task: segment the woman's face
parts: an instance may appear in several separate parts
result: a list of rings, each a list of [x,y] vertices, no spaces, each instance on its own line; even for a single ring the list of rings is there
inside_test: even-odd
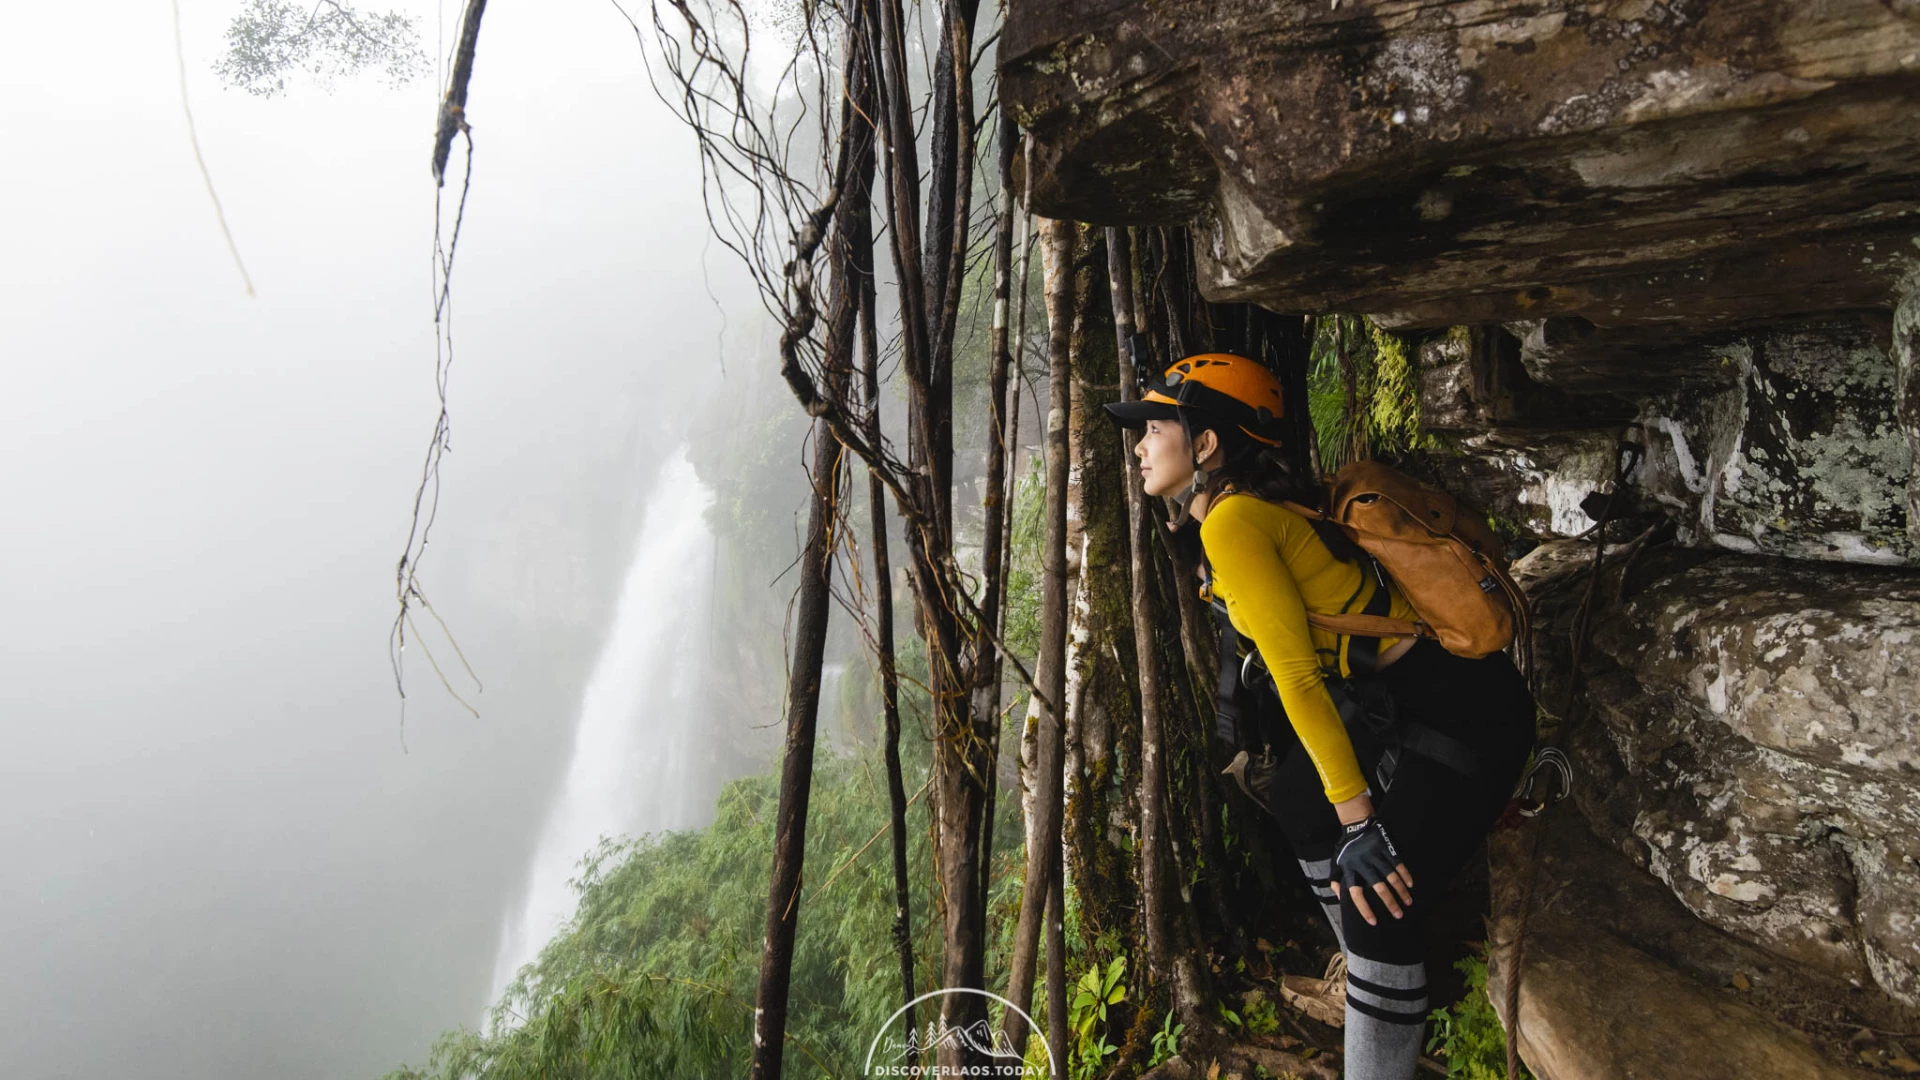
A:
[[[1189,441],[1180,423],[1174,420],[1156,420],[1147,421],[1144,433],[1136,444],[1135,455],[1139,460],[1145,494],[1152,496],[1175,496],[1190,485],[1193,475],[1193,461]]]

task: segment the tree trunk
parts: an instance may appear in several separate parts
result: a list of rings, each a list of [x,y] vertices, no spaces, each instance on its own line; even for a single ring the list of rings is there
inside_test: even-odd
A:
[[[907,535],[920,632],[926,642],[935,744],[932,783],[935,853],[944,931],[943,984],[948,989],[980,988],[984,980],[984,918],[979,902],[980,830],[985,801],[986,744],[971,722],[972,665],[978,661],[978,627],[962,621],[960,585],[952,579],[951,460],[951,395],[950,360],[952,328],[950,319],[929,316],[927,271],[917,218],[919,176],[915,162],[913,115],[908,106],[903,17],[900,0],[879,0],[877,18],[867,20],[883,58],[885,107],[878,111],[888,142],[889,211],[903,322],[903,370],[907,377],[912,507]],[[963,247],[966,195],[957,180],[969,177],[973,146],[969,94],[952,85],[955,152],[936,163],[935,190],[951,183],[956,194],[948,214]],[[985,1016],[981,997],[949,994],[943,1001],[942,1022],[951,1027],[964,1027]],[[944,1042],[939,1059],[943,1067],[965,1067],[975,1056],[957,1042]],[[971,46],[963,22],[949,21],[943,47],[964,53]],[[951,297],[957,281],[949,278],[944,292]]]
[[[1138,838],[1130,824],[1138,820],[1140,730],[1133,667],[1121,657],[1133,650],[1127,581],[1128,541],[1121,440],[1104,407],[1117,399],[1119,375],[1105,282],[1104,243],[1099,229],[1079,225],[1079,253],[1074,262],[1070,446],[1073,460],[1069,520],[1078,524],[1079,570],[1074,587],[1068,646],[1064,837],[1084,939],[1091,940],[1110,930],[1123,934],[1133,929],[1138,903],[1134,862]]]
[[[836,513],[840,447],[822,419],[813,426],[815,491],[802,560],[794,650],[788,688],[788,712],[766,926],[756,1003],[751,1072],[752,1080],[777,1080],[781,1073],[794,940],[797,927],[821,673],[830,604],[829,579],[831,564],[829,524]]]
[[[793,950],[798,921],[821,677],[831,600],[832,526],[838,515],[842,448],[824,417],[813,423],[812,501],[806,541],[800,561],[799,595],[787,696],[788,718],[760,978],[757,989],[750,1074],[753,1080],[777,1080],[781,1076]],[[826,396],[843,407],[847,401],[862,295],[859,249],[871,250],[870,193],[874,162],[872,137],[850,123],[855,102],[871,102],[870,81],[856,49],[848,49],[849,96],[842,110],[839,152],[846,164],[839,174],[847,177],[827,254],[830,294],[823,357]]]
[[[1029,816],[1026,867],[1021,906],[1010,963],[1007,997],[1022,1010],[1031,1011],[1036,958],[1044,919],[1049,939],[1049,1000],[1056,979],[1064,1002],[1064,966],[1054,973],[1061,908],[1049,900],[1060,879],[1062,784],[1067,617],[1066,572],[1066,509],[1069,464],[1068,421],[1071,376],[1070,325],[1074,228],[1069,222],[1042,219],[1040,230],[1049,327],[1049,409],[1045,424],[1046,490],[1040,637],[1036,682],[1044,700],[1033,699],[1038,719],[1033,767],[1028,782],[1034,812]],[[1023,1015],[1008,1015],[1005,1029],[1015,1048],[1024,1047],[1028,1031]],[[1050,1074],[1058,1076],[1065,1065],[1065,1044],[1051,1046],[1056,1062]]]
[[[919,227],[919,170],[912,111],[909,103],[901,0],[878,0],[863,7],[869,52],[879,63],[881,108],[875,118],[887,148],[883,160],[887,194],[890,248],[895,266],[902,334],[902,366],[907,377],[909,405],[909,464],[923,473],[910,479],[916,500],[932,506],[931,485],[924,474],[932,451],[924,421],[928,408],[928,319]]]
[[[926,301],[929,323],[929,385],[931,401],[945,405],[928,416],[931,450],[929,480],[937,497],[941,529],[951,532],[952,390],[953,341],[959,310],[967,251],[975,141],[971,86],[971,44],[979,0],[945,0],[942,5],[941,34],[933,81],[931,154],[924,256]]]
[[[1008,481],[1009,427],[1007,418],[1010,357],[1008,347],[1008,316],[1014,211],[1011,178],[1017,130],[1003,117],[998,135],[998,176],[1002,204],[997,218],[994,251],[994,297],[990,335],[989,405],[991,416],[983,507],[983,541],[981,565],[984,584],[981,611],[987,629],[998,634],[1005,582],[1003,523],[1009,518]],[[973,726],[989,744],[986,800],[981,839],[980,908],[984,917],[991,876],[992,838],[997,788],[1000,723],[1000,667],[989,645],[983,641],[976,649],[973,695]]]
[[[881,681],[884,727],[884,752],[889,794],[891,839],[896,907],[892,933],[899,960],[903,1005],[916,997],[910,915],[910,889],[906,816],[908,802],[900,757],[901,722],[898,701],[898,676],[895,656],[893,594],[884,482],[870,467],[868,491],[875,587],[874,648]],[[869,437],[876,446],[880,440],[878,358],[875,284],[873,270],[870,219],[864,244],[855,246],[862,283],[860,325],[865,402],[870,414]],[[902,1016],[903,1037],[917,1028],[916,1009],[909,1004]]]
[[[1150,977],[1157,984],[1166,980],[1168,956],[1164,877],[1166,835],[1164,800],[1166,781],[1163,742],[1164,717],[1159,647],[1152,591],[1151,525],[1140,471],[1132,466],[1137,435],[1123,430],[1123,471],[1130,543],[1130,604],[1141,706],[1140,849],[1141,911]],[[1109,277],[1121,399],[1129,402],[1140,397],[1130,345],[1133,330],[1131,245],[1125,228],[1108,228],[1107,233]]]

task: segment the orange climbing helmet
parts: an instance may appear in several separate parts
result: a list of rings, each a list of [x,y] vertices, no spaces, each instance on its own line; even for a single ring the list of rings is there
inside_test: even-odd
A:
[[[1150,419],[1178,419],[1191,428],[1181,410],[1193,410],[1201,415],[1235,424],[1247,436],[1268,446],[1280,446],[1284,406],[1281,383],[1267,367],[1247,358],[1227,353],[1206,353],[1187,357],[1168,367],[1160,380],[1150,384],[1141,400],[1109,404],[1106,408],[1121,426],[1140,429]]]

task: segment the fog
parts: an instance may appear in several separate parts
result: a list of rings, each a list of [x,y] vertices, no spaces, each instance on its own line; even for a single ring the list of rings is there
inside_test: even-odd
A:
[[[647,485],[674,453],[693,405],[725,387],[715,362],[752,363],[755,322],[731,256],[707,238],[691,141],[648,90],[631,30],[609,3],[582,0],[490,6],[468,107],[478,152],[454,282],[452,448],[422,582],[486,687],[475,696],[431,621],[416,615],[442,667],[481,712],[469,716],[410,648],[404,730],[387,653],[396,563],[435,412],[431,299],[433,77],[396,90],[369,76],[262,101],[221,87],[209,68],[238,0],[181,0],[187,66],[201,143],[258,295],[249,300],[219,232],[186,135],[167,3],[12,4],[0,40],[5,159],[0,182],[0,800],[0,1072],[9,1077],[369,1077],[424,1056],[436,1032],[478,1019],[489,999],[502,927],[522,902],[530,862],[569,759],[575,716],[645,516]],[[432,51],[440,9],[420,1],[395,5],[418,15]]]

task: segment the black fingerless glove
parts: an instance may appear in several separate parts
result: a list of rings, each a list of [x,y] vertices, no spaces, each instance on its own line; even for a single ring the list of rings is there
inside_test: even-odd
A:
[[[1403,860],[1381,821],[1376,817],[1369,817],[1343,827],[1342,843],[1335,857],[1336,876],[1344,886],[1369,889],[1389,876]]]

